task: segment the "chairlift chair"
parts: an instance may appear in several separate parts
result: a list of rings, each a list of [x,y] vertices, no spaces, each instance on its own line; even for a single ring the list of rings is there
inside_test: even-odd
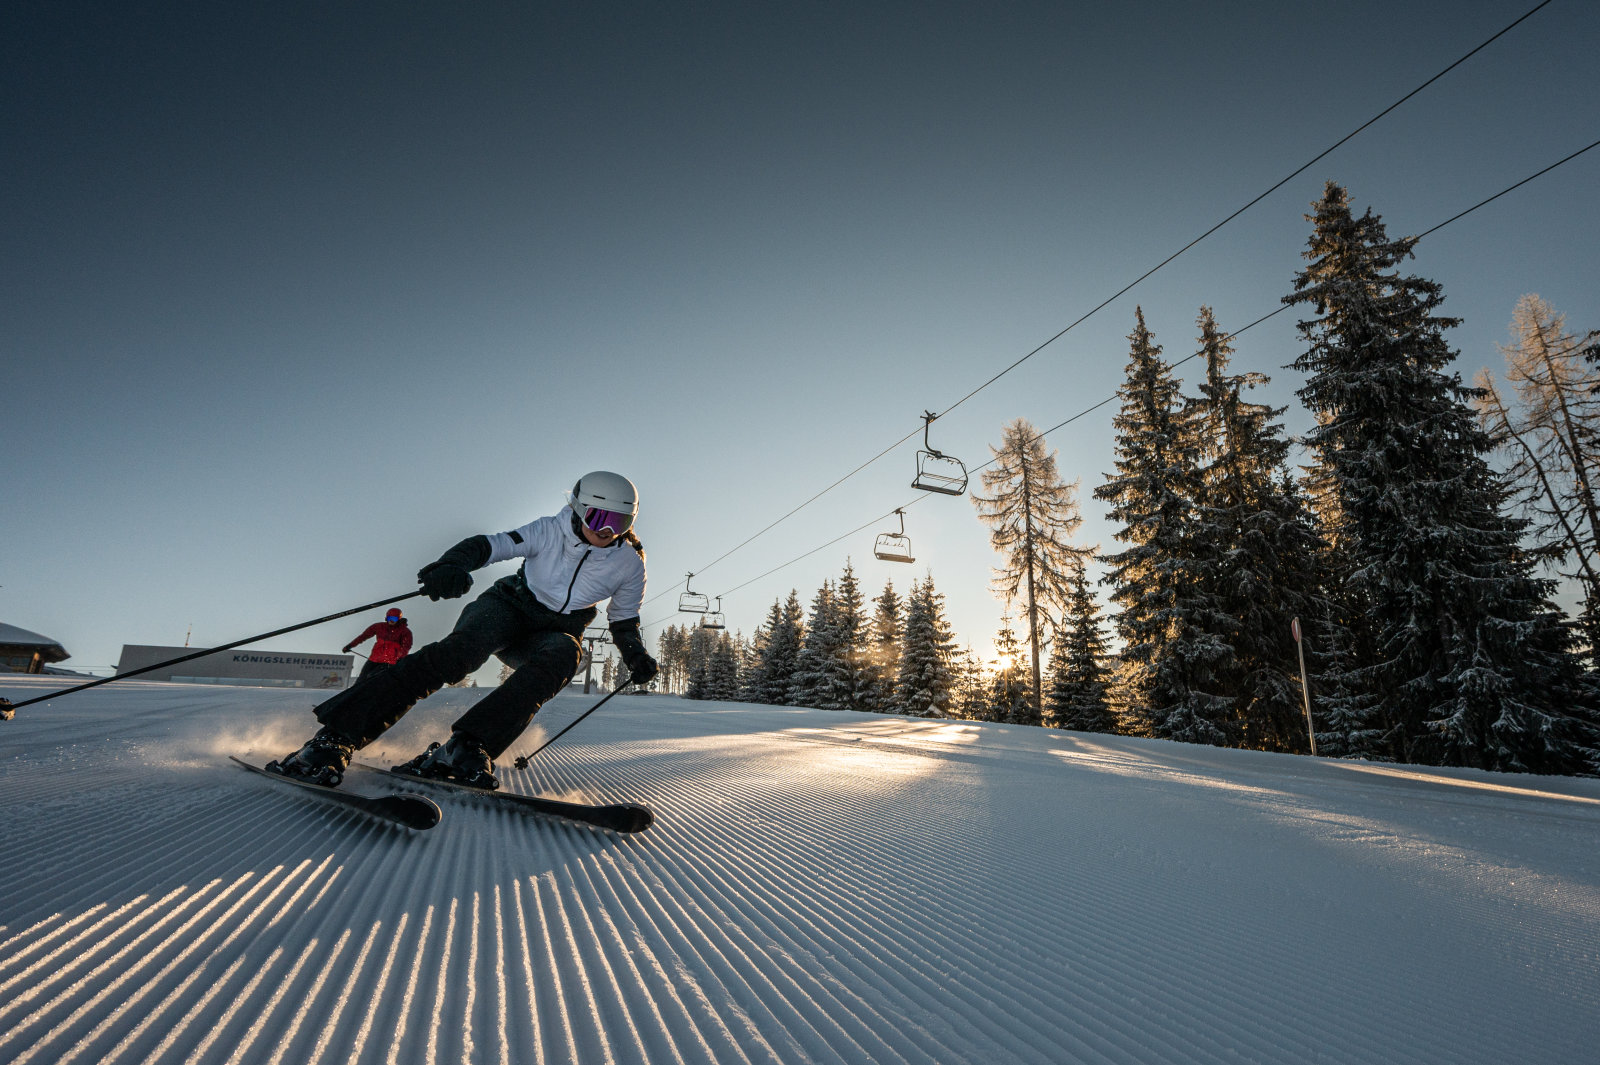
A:
[[[723,614],[721,610],[720,595],[717,599],[717,610],[706,613],[702,620],[702,627],[708,630],[724,630],[726,626]]]
[[[910,539],[905,535],[903,509],[898,508],[893,512],[900,517],[900,530],[898,534],[884,532],[877,537],[874,549],[874,556],[880,560],[907,563],[916,561],[912,555]]]
[[[706,595],[692,592],[690,588],[690,581],[693,576],[692,572],[687,574],[685,584],[685,590],[680,596],[678,608],[680,612],[705,614],[710,608],[710,601]]]
[[[911,486],[921,490],[956,496],[964,495],[967,487],[968,474],[964,465],[957,457],[946,455],[933,448],[928,438],[930,424],[938,415],[925,411],[924,449],[916,453],[917,474]]]

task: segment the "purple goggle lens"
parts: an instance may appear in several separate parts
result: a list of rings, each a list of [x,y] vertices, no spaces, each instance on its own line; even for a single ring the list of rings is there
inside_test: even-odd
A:
[[[611,530],[614,535],[621,535],[630,527],[632,519],[631,515],[595,508],[588,508],[585,513],[585,525],[590,529],[597,532],[607,529]]]

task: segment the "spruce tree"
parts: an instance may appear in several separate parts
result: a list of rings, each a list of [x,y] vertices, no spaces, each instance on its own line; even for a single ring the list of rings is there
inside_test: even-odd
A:
[[[874,610],[870,633],[870,652],[875,671],[875,687],[870,708],[878,712],[893,712],[894,690],[901,648],[903,607],[891,581],[887,581],[881,595],[873,600]]]
[[[772,705],[788,704],[788,695],[798,659],[804,631],[803,616],[796,590],[792,589],[786,602],[775,601],[769,613],[759,657],[745,697],[750,701]]]
[[[949,709],[953,678],[951,663],[953,639],[943,614],[943,596],[936,592],[931,574],[922,582],[914,581],[907,598],[902,652],[895,691],[897,713],[928,718],[941,716]]]
[[[1206,375],[1189,407],[1199,433],[1202,461],[1189,537],[1196,592],[1188,596],[1197,606],[1188,612],[1191,625],[1206,634],[1220,652],[1201,676],[1191,672],[1190,685],[1209,698],[1190,698],[1194,714],[1206,713],[1210,741],[1260,749],[1309,751],[1290,622],[1302,616],[1308,625],[1326,615],[1316,558],[1320,546],[1304,504],[1287,475],[1289,445],[1280,420],[1283,410],[1247,400],[1245,391],[1269,383],[1265,375],[1227,373],[1232,350],[1208,307],[1200,308],[1200,354],[1206,361]]]
[[[1099,608],[1090,589],[1085,569],[1081,567],[1074,575],[1063,624],[1056,634],[1051,662],[1050,687],[1047,697],[1045,724],[1055,728],[1107,733],[1116,732],[1116,721],[1109,704],[1109,675],[1106,667],[1107,643],[1099,618]]]
[[[1553,773],[1595,772],[1597,735],[1592,695],[1579,675],[1568,632],[1549,602],[1550,582],[1535,578],[1533,560],[1518,547],[1525,524],[1505,513],[1506,491],[1484,459],[1492,444],[1467,407],[1476,394],[1448,369],[1455,358],[1444,333],[1458,321],[1435,313],[1443,301],[1441,285],[1398,270],[1413,254],[1415,239],[1392,240],[1371,210],[1356,219],[1344,189],[1330,182],[1311,216],[1313,234],[1288,304],[1309,306],[1314,316],[1298,324],[1306,349],[1293,365],[1307,376],[1299,395],[1318,422],[1306,438],[1327,489],[1325,504],[1350,658],[1339,683],[1347,694],[1342,734],[1318,739],[1324,749],[1406,762]]]
[[[1018,641],[1009,616],[1004,616],[996,638],[995,649],[999,660],[992,681],[990,705],[986,720],[1005,723],[1038,725],[1042,722],[1036,712],[1034,694],[1030,685],[1031,671],[1026,664],[1027,653]]]
[[[1128,546],[1123,551],[1103,556],[1108,570],[1102,582],[1112,587],[1112,600],[1121,608],[1114,621],[1122,646],[1113,681],[1112,698],[1122,731],[1132,734],[1172,735],[1175,730],[1189,738],[1211,740],[1202,734],[1205,718],[1189,712],[1193,663],[1209,662],[1217,651],[1191,629],[1187,598],[1196,587],[1191,541],[1186,534],[1192,521],[1199,463],[1198,442],[1193,417],[1180,397],[1179,386],[1146,324],[1138,307],[1125,380],[1119,391],[1122,406],[1115,417],[1115,470],[1093,494],[1110,505],[1110,517],[1122,526],[1114,536]]]
[[[737,698],[739,691],[739,640],[723,632],[714,639],[710,648],[706,671],[706,698],[717,701],[731,701]]]
[[[987,720],[992,706],[992,690],[989,676],[982,662],[969,646],[952,658],[952,685],[950,715],[967,720]]]
[[[823,688],[831,682],[827,671],[835,656],[841,637],[835,614],[835,588],[831,579],[826,579],[814,596],[804,635],[788,691],[789,705],[817,707],[825,692]],[[831,686],[825,694],[831,695]]]

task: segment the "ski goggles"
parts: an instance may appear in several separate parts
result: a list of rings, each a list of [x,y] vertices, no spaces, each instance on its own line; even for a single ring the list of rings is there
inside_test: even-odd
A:
[[[620,536],[630,528],[633,520],[633,515],[591,507],[584,511],[584,525],[597,533],[608,529],[615,535]]]
[[[401,616],[400,612],[391,612],[386,616],[386,620],[392,622],[400,620]]]

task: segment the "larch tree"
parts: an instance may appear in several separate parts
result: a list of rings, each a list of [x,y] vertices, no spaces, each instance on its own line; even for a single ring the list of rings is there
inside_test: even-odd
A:
[[[1576,581],[1582,595],[1579,623],[1591,670],[1600,667],[1600,502],[1595,481],[1600,477],[1600,374],[1584,354],[1599,334],[1594,330],[1581,337],[1567,330],[1565,318],[1537,295],[1528,294],[1517,303],[1511,325],[1513,344],[1501,347],[1515,403],[1505,401],[1487,369],[1478,374],[1476,404],[1482,423],[1496,446],[1508,457],[1513,499],[1523,517],[1530,521],[1528,536],[1534,550],[1562,576]]]
[[[1458,321],[1435,313],[1443,301],[1442,286],[1398,269],[1413,253],[1415,239],[1392,240],[1370,210],[1355,218],[1345,189],[1330,182],[1311,216],[1313,234],[1287,303],[1312,310],[1297,326],[1306,348],[1293,366],[1307,376],[1299,395],[1318,422],[1305,438],[1332,499],[1326,500],[1342,622],[1353,631],[1342,686],[1351,695],[1337,752],[1397,761],[1549,773],[1594,772],[1598,737],[1592,692],[1579,672],[1569,633],[1549,599],[1551,583],[1534,575],[1535,561],[1518,546],[1526,525],[1507,513],[1506,489],[1485,460],[1493,445],[1468,406],[1477,394],[1448,369],[1455,358],[1444,333]]]
[[[1041,637],[1043,625],[1053,623],[1070,596],[1070,576],[1094,550],[1074,545],[1070,540],[1082,521],[1076,496],[1077,484],[1063,482],[1057,470],[1055,452],[1046,451],[1042,435],[1025,419],[1019,418],[1003,428],[1002,445],[993,449],[994,465],[980,475],[988,496],[971,495],[980,517],[989,528],[991,546],[1002,556],[1003,564],[995,570],[993,588],[1008,604],[1021,599],[1025,608],[1031,657],[1033,717],[1041,715]]]

